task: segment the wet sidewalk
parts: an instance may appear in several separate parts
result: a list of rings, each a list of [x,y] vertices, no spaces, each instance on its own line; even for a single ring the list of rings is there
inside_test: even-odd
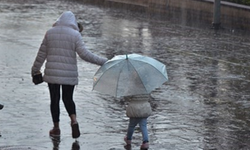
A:
[[[249,49],[250,43],[249,37],[235,32],[222,31],[217,33],[208,28],[184,27],[166,20],[149,20],[146,15],[138,13],[89,5],[75,1],[53,0],[54,1],[34,0],[19,1],[15,0],[2,0],[0,5],[0,102],[6,106],[0,112],[0,131],[2,135],[0,139],[0,150],[12,150],[16,149],[25,150],[46,150],[50,149],[71,150],[75,141],[71,136],[70,121],[61,102],[61,143],[53,143],[48,135],[52,125],[49,107],[49,95],[48,88],[45,83],[36,86],[31,82],[30,70],[46,30],[50,28],[59,15],[65,10],[72,10],[84,26],[83,36],[87,48],[99,55],[106,57],[112,54],[137,53],[156,58],[167,65],[169,77],[169,82],[153,92],[154,99],[151,103],[153,107],[153,114],[149,119],[148,127],[150,140],[150,150],[250,150],[250,107],[249,98],[250,88],[249,63],[250,53]],[[78,141],[81,150],[124,150],[123,138],[126,132],[128,121],[126,116],[124,103],[109,96],[92,91],[92,77],[99,67],[85,62],[79,58],[78,63],[79,67],[79,84],[76,88],[74,97],[77,107],[77,114],[81,132],[81,136]],[[136,130],[134,137],[132,149],[138,150],[141,143],[141,134]]]

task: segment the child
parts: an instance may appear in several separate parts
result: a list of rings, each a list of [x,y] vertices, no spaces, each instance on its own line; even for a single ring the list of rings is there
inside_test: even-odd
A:
[[[152,111],[149,101],[151,98],[150,94],[144,94],[142,95],[127,96],[123,98],[129,103],[127,108],[126,109],[126,114],[129,118],[129,123],[127,131],[127,135],[125,136],[124,140],[129,147],[131,145],[132,137],[135,128],[138,123],[140,127],[140,130],[142,133],[143,140],[142,141],[141,149],[145,150],[149,148],[149,143],[148,145],[149,139],[148,140],[147,122],[147,118],[151,115]]]

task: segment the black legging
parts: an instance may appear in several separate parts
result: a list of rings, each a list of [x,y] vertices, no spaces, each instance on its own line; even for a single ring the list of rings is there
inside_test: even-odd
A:
[[[64,105],[67,111],[69,116],[73,114],[76,114],[76,109],[75,104],[73,100],[74,85],[68,85],[50,84],[49,82],[48,87],[49,85],[50,97],[51,101],[50,108],[53,121],[54,122],[58,122],[60,121],[59,116],[60,118],[60,104],[59,106],[60,98],[60,86],[62,86],[62,99],[64,103]]]

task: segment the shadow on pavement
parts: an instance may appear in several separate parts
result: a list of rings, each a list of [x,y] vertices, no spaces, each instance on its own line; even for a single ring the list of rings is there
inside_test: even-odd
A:
[[[132,150],[132,149],[131,145],[126,145],[124,146],[125,150]],[[139,150],[149,150],[147,149],[142,149],[142,148]]]
[[[78,142],[79,141],[76,141],[72,143],[72,149],[70,150],[80,150],[80,146]]]
[[[132,150],[131,145],[126,145],[124,146],[125,150]]]
[[[59,146],[61,141],[60,137],[50,137],[52,141],[53,145],[53,150],[59,150],[60,149]],[[72,145],[71,150],[80,150],[80,146],[78,141],[77,140],[73,142]]]

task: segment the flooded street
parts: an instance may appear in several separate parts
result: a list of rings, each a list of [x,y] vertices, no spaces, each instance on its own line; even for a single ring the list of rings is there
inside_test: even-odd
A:
[[[152,93],[154,99],[151,103],[153,107],[153,113],[148,120],[148,129],[150,141],[150,150],[250,150],[250,50],[250,38],[235,31],[222,30],[216,33],[208,27],[201,28],[184,26],[175,24],[168,20],[149,19],[146,14],[119,9],[110,8],[87,4],[78,1],[52,0],[0,0],[0,102],[6,106],[0,112],[0,150],[26,149],[33,150],[71,150],[75,141],[71,137],[70,121],[61,101],[61,142],[53,143],[49,137],[49,130],[53,127],[49,108],[50,102],[47,84],[33,85],[30,73],[32,64],[45,33],[60,15],[63,11],[70,10],[75,14],[84,27],[82,35],[87,48],[94,53],[106,57],[129,53],[136,53],[152,57],[161,61],[167,66],[169,81]],[[79,84],[76,88],[74,97],[77,107],[77,114],[81,132],[81,136],[78,140],[81,150],[124,150],[124,144],[123,137],[125,136],[128,123],[128,119],[125,114],[124,102],[109,96],[92,91],[92,78],[99,67],[88,63],[78,58]],[[141,133],[137,130],[134,135],[132,150],[139,150],[141,143]]]

